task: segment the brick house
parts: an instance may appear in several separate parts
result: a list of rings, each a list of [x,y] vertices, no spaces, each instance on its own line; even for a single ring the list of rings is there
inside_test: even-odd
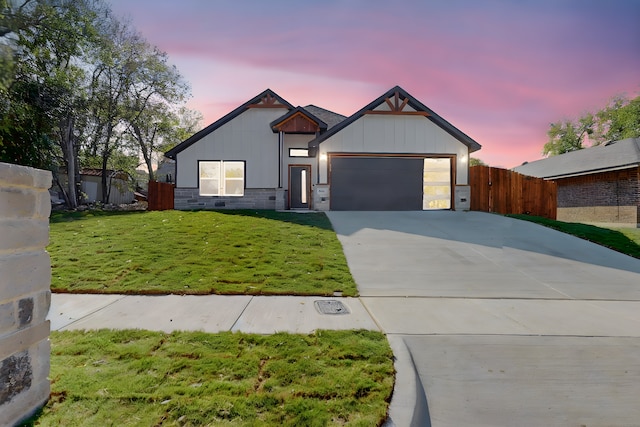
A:
[[[557,219],[563,221],[593,223],[610,223],[640,226],[640,138],[630,138],[624,140],[614,141],[598,146],[571,152],[524,164],[513,169],[522,174],[557,181]]]

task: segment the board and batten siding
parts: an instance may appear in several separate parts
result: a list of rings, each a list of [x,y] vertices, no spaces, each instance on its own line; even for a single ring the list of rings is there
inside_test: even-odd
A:
[[[456,169],[456,185],[468,185],[468,170],[466,160],[468,160],[468,147],[425,117],[404,115],[365,115],[320,144],[320,153],[390,153],[407,154],[411,153],[420,154],[443,154],[456,155],[457,162]],[[320,167],[320,182],[326,183],[328,178],[327,160],[321,160]]]
[[[199,141],[177,154],[176,184],[183,188],[193,188],[198,187],[198,160],[212,160],[245,161],[246,188],[276,188],[278,184],[278,134],[272,132],[268,124],[284,114],[287,110],[278,108],[250,108],[230,121],[204,137]]]

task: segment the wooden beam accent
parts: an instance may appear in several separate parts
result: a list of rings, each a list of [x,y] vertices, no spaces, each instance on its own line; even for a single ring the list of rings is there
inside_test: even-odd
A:
[[[398,91],[395,91],[393,98],[393,102],[390,97],[385,98],[385,102],[389,108],[389,111],[379,110],[373,110],[365,113],[382,114],[396,114],[403,113],[403,109],[407,106],[410,98],[406,97],[400,103],[400,95]],[[413,112],[406,112],[409,113],[415,113]],[[419,115],[424,115],[423,113]]]
[[[400,105],[399,109],[401,112],[408,103],[409,99],[410,98],[407,98],[409,97],[405,98],[402,104]]]
[[[253,104],[248,105],[247,108],[289,108],[285,105],[276,103],[277,99],[270,94],[267,94],[267,95],[263,97],[259,103]]]
[[[390,109],[390,111],[395,111],[395,110],[394,106],[389,98],[385,98],[385,102],[386,102]]]

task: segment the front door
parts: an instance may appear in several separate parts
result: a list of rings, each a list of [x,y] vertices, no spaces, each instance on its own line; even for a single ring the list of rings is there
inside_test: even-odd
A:
[[[311,165],[289,165],[289,205],[290,209],[308,209],[310,205],[311,191]]]

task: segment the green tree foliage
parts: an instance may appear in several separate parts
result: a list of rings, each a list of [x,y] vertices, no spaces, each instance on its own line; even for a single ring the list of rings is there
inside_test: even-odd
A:
[[[575,123],[569,120],[560,121],[551,124],[547,134],[549,138],[548,142],[543,146],[543,154],[547,157],[581,149],[583,148],[583,142],[586,136],[593,133],[593,114],[585,114]]]
[[[103,201],[107,201],[109,192],[106,178],[108,169],[134,168],[140,153],[145,156],[143,147],[152,153],[158,144],[174,133],[170,125],[180,120],[174,117],[190,90],[177,70],[168,64],[167,55],[148,43],[130,24],[115,17],[104,0],[0,0],[0,161],[51,169],[69,207],[75,207],[80,199],[80,168],[92,165],[98,160],[103,173]],[[128,143],[133,124],[137,124],[139,145],[134,146]],[[142,128],[148,124],[158,124],[156,131]],[[58,178],[62,173],[67,177],[65,184]]]
[[[613,98],[607,107],[597,113],[596,131],[600,143],[608,141],[614,141],[629,138],[640,137],[640,95],[635,98],[628,101],[625,97],[619,97]]]
[[[613,97],[607,106],[595,113],[586,113],[577,120],[565,120],[552,123],[547,133],[549,139],[543,148],[543,154],[547,157],[585,148],[585,141],[588,137],[590,145],[598,145],[606,142],[635,137],[640,137],[640,96],[630,99],[623,96]]]
[[[470,157],[469,164],[469,166],[487,166],[487,164],[485,162],[478,158]]]

